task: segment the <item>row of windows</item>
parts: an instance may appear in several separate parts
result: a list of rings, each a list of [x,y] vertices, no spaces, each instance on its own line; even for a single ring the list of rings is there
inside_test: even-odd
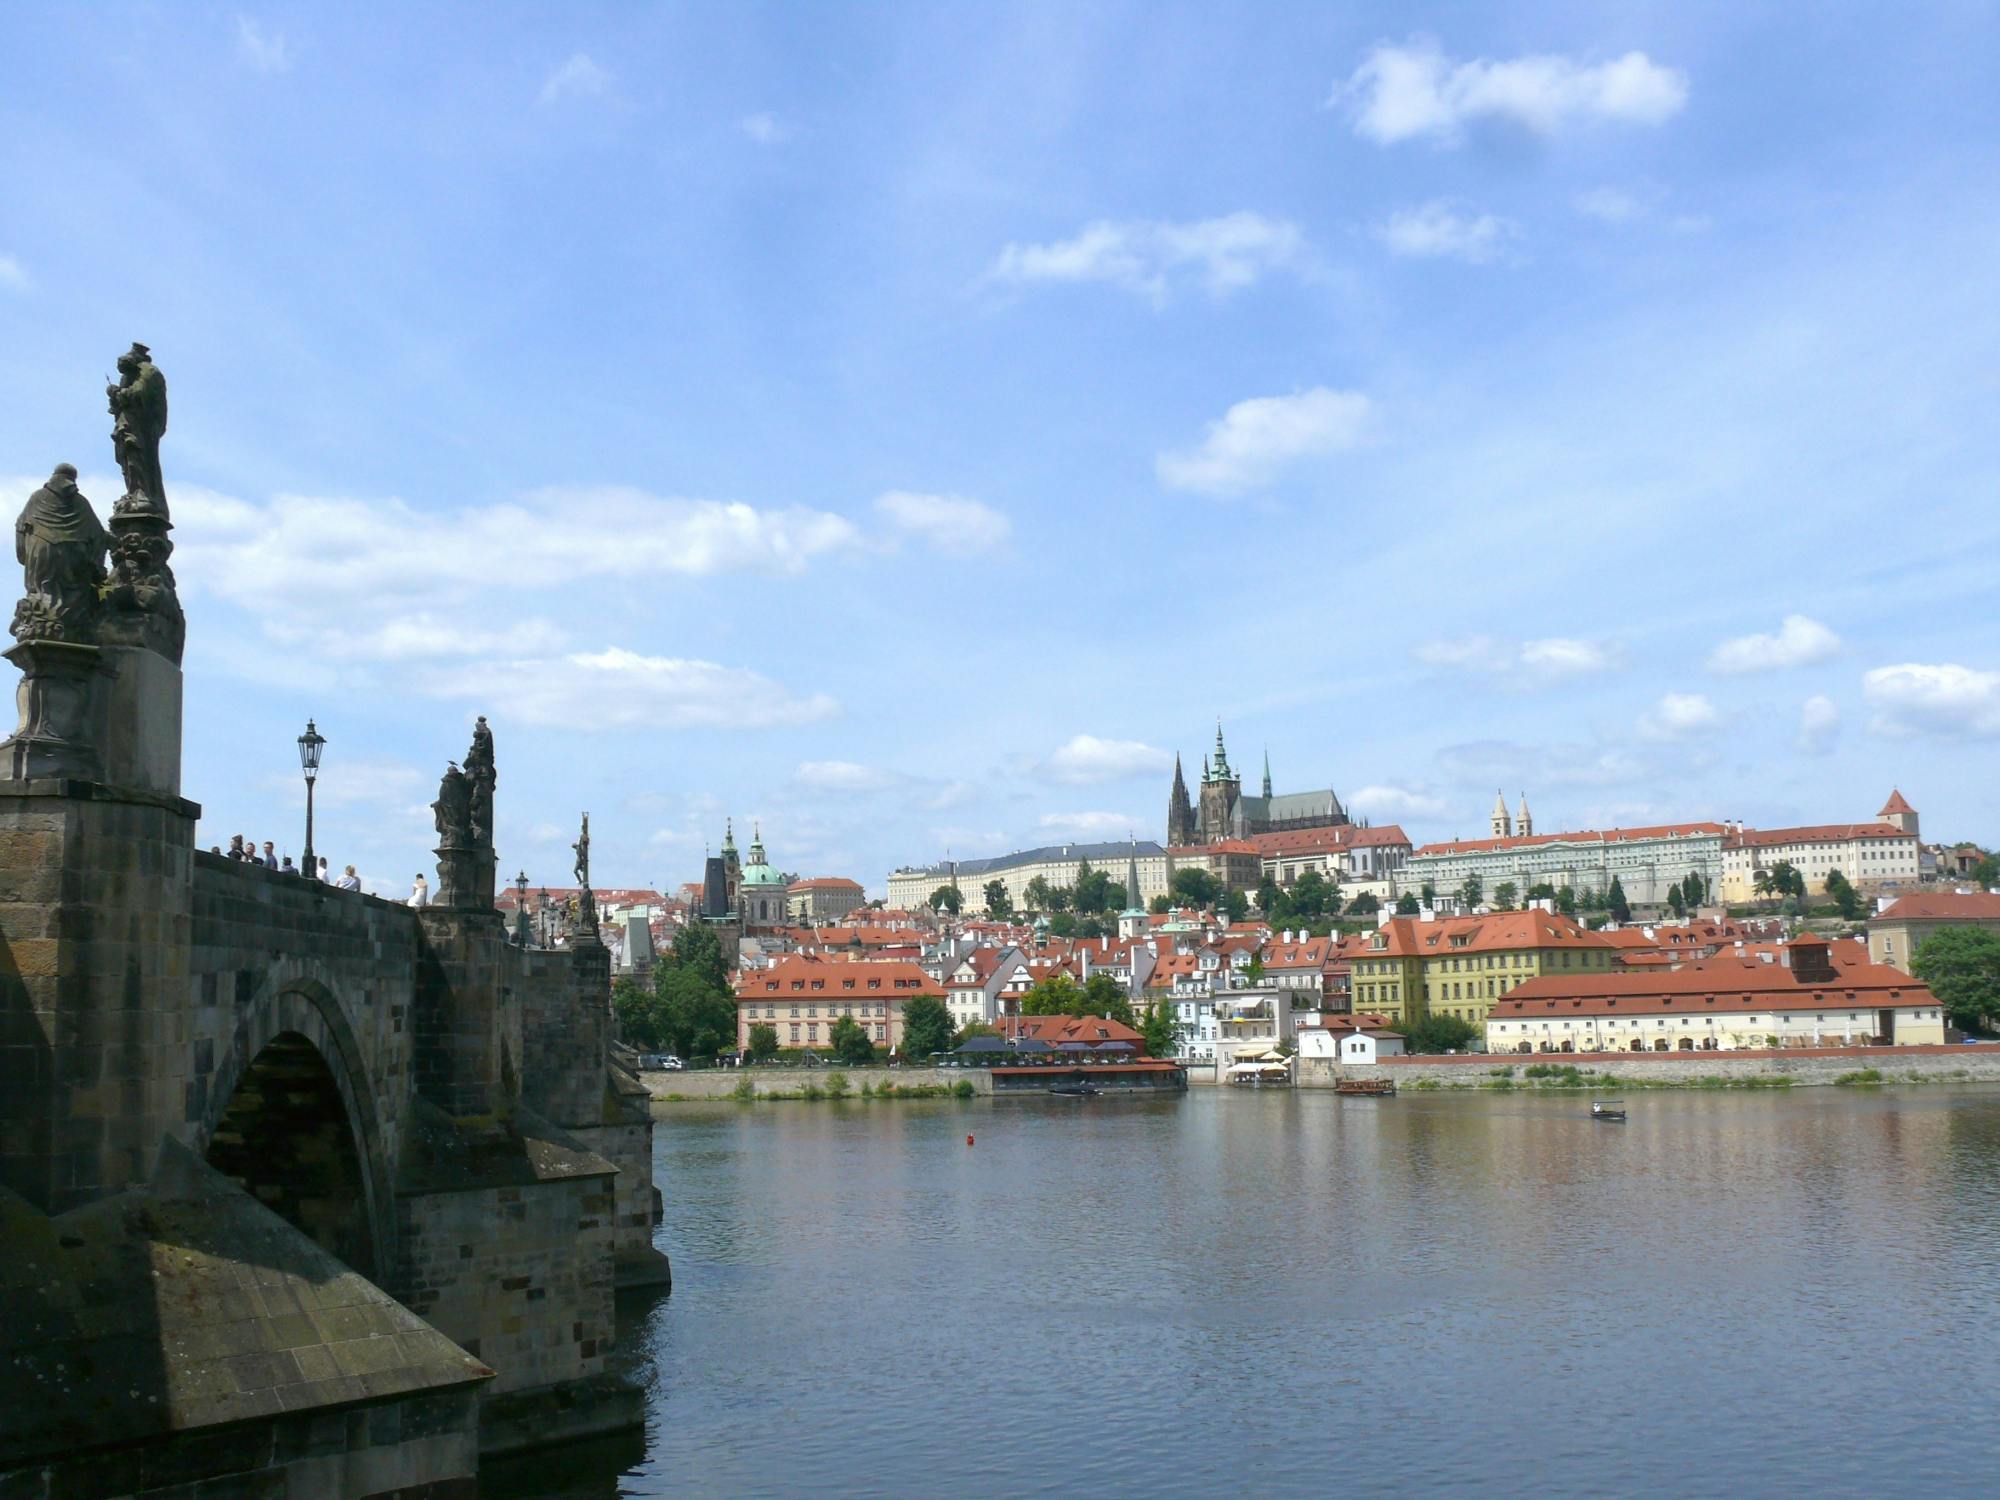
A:
[[[805,1036],[801,1038],[801,1024],[794,1022],[789,1025],[789,1041],[796,1045],[802,1040],[810,1044],[820,1041],[820,1026],[813,1022],[804,1022]],[[879,1042],[886,1042],[888,1029],[886,1023],[877,1023],[874,1027],[874,1041]],[[748,1046],[748,1031],[746,1027],[744,1045]],[[832,1028],[828,1027],[829,1037],[832,1033]]]
[[[863,1004],[858,1008],[853,1004],[838,1005],[829,1002],[825,1009],[829,1018],[840,1015],[869,1017],[886,1015],[886,1007],[882,1004]],[[778,1009],[777,1005],[767,1004],[763,1006],[763,1018],[767,1020],[776,1019]],[[754,1003],[744,1006],[743,1011],[746,1021],[757,1017],[757,1007]],[[820,1012],[819,1005],[807,1005],[805,1009],[806,1016],[816,1018]],[[801,1006],[792,1003],[789,1007],[789,1016],[795,1020],[800,1016]]]

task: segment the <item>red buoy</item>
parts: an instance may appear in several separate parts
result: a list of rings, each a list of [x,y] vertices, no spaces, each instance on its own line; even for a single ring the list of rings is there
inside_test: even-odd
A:
[[[966,1143],[968,1147],[974,1146],[974,1137],[972,1134],[968,1134],[966,1138]]]

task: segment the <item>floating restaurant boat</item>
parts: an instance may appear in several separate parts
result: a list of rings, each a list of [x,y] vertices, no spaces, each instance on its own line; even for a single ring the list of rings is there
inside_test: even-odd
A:
[[[1086,1079],[1070,1079],[1053,1082],[1046,1091],[1052,1095],[1067,1097],[1086,1097],[1098,1095],[1101,1091],[1098,1085]]]
[[[1348,1079],[1335,1082],[1336,1095],[1371,1097],[1393,1097],[1396,1093],[1395,1081],[1388,1079]]]
[[[1595,1120],[1615,1122],[1625,1122],[1627,1115],[1621,1100],[1598,1100],[1591,1103],[1591,1118]]]

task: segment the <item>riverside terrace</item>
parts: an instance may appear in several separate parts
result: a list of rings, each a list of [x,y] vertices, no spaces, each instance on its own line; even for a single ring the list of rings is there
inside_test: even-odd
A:
[[[196,806],[181,794],[181,614],[165,564],[167,519],[154,463],[149,493],[124,497],[110,524],[125,582],[100,595],[105,537],[63,466],[22,518],[29,596],[14,616],[21,724],[0,755],[0,1244],[0,1495],[472,1496],[480,1454],[640,1425],[643,1394],[611,1367],[617,1285],[665,1284],[645,1090],[610,1062],[609,956],[592,927],[557,952],[510,946],[492,896],[492,737],[484,728],[439,789],[439,900],[422,911],[195,851]]]
[[[989,1070],[994,1095],[1045,1093],[1056,1083],[1086,1079],[1101,1090],[1143,1092],[1186,1090],[1187,1069],[1172,1059],[1144,1058],[1141,1034],[1117,1021],[1096,1016],[1002,1017],[1003,1034],[973,1037],[939,1059],[941,1066]]]

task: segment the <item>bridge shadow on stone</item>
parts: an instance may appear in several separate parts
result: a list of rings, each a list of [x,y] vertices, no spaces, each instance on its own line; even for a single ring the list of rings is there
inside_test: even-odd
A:
[[[620,1288],[665,1285],[646,1094],[610,1056],[608,953],[588,927],[557,950],[510,945],[493,899],[494,736],[484,721],[439,791],[439,904],[419,910],[194,850],[196,808],[180,790],[182,616],[167,562],[171,526],[156,453],[165,422],[165,381],[137,345],[111,394],[127,491],[104,529],[62,465],[20,518],[27,595],[14,617],[21,726],[0,748],[0,1244],[0,1495],[472,1496],[479,1456],[637,1428],[642,1396],[609,1368]]]

